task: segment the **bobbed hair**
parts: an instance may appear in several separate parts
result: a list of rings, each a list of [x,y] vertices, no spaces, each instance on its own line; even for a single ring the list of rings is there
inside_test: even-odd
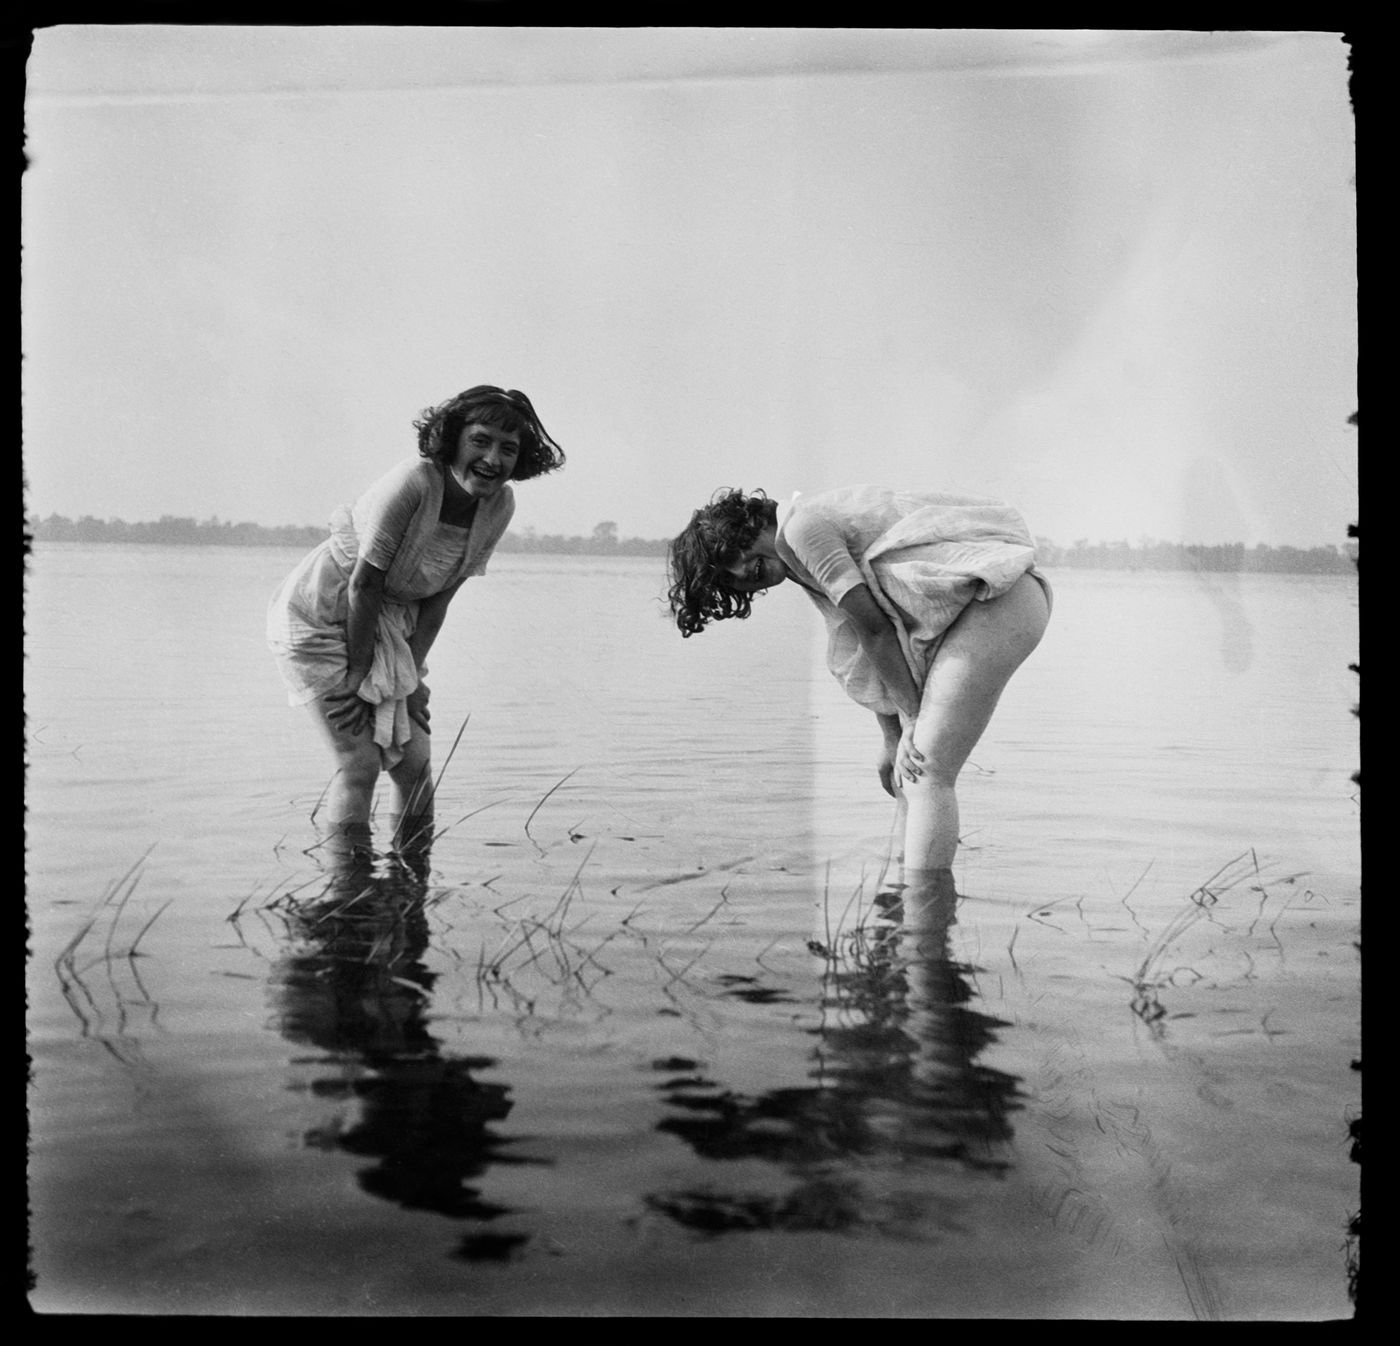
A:
[[[731,589],[725,569],[752,545],[765,528],[776,521],[777,503],[760,490],[749,496],[736,489],[724,488],[717,492],[708,504],[694,512],[688,525],[668,546],[669,602],[676,624],[684,638],[700,633],[710,621],[750,616],[752,594]]]
[[[471,423],[485,424],[520,435],[521,443],[512,481],[526,480],[561,468],[566,460],[564,452],[545,430],[528,398],[519,390],[505,390],[492,385],[477,385],[434,407],[425,409],[413,423],[418,436],[418,450],[421,456],[445,465],[455,457],[463,428]]]

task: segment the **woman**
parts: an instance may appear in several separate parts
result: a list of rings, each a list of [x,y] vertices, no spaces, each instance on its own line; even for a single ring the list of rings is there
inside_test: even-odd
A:
[[[790,579],[809,594],[829,626],[828,665],[853,699],[875,712],[884,738],[877,771],[883,788],[896,798],[906,877],[917,881],[951,868],[958,842],[957,778],[1011,675],[1041,639],[1052,606],[1049,585],[1034,569],[1034,543],[1018,513],[999,502],[973,497],[905,492],[862,485],[794,499],[783,512],[761,492],[720,491],[669,546],[670,606],[683,636],[695,635],[713,620],[749,617],[753,595]]]
[[[425,412],[415,422],[419,455],[395,466],[348,508],[340,507],[331,519],[331,535],[293,570],[270,601],[267,633],[293,704],[308,704],[337,765],[324,806],[332,833],[367,842],[372,799],[381,770],[387,771],[393,786],[396,845],[428,836],[433,808],[426,660],[454,595],[468,577],[480,575],[515,511],[512,483],[561,468],[565,459],[523,393],[480,384]]]

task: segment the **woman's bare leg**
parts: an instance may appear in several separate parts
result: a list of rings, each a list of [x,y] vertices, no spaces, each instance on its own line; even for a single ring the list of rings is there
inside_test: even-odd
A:
[[[890,850],[895,864],[902,867],[905,859],[905,848],[908,825],[908,804],[903,785],[895,785],[895,813],[890,834]]]
[[[951,868],[958,844],[959,820],[956,784],[960,771],[984,731],[1010,677],[1040,641],[1048,621],[1049,607],[1045,592],[1037,579],[1025,574],[1001,597],[969,605],[951,626],[940,645],[925,681],[913,742],[924,758],[924,774],[915,782],[904,781],[902,793],[908,810],[904,855],[906,877],[914,879],[931,871]]]
[[[393,790],[394,808],[390,818],[395,847],[422,847],[431,840],[434,815],[434,786],[431,767],[431,734],[415,723],[403,756],[397,765],[389,769]]]
[[[319,821],[334,832],[345,833],[368,844],[372,801],[381,768],[381,756],[368,725],[354,735],[334,725],[328,717],[325,699],[320,696],[309,704],[313,719],[331,751],[335,764],[335,772],[322,805]]]
[[[895,799],[895,813],[889,835],[887,861],[902,866],[904,859],[904,847],[907,817],[907,804],[897,773],[891,772],[888,782],[882,772],[881,782]],[[879,715],[879,719],[885,746],[885,756],[891,764],[896,760],[901,734],[900,722],[898,715]]]

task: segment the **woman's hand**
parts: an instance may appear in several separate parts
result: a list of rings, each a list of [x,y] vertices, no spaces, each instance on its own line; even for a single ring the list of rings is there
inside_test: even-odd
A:
[[[882,750],[877,761],[877,771],[881,785],[885,792],[892,797],[897,797],[897,786],[894,778],[895,762],[895,748],[887,744]]]
[[[923,774],[925,757],[914,745],[913,739],[915,723],[912,719],[902,732],[894,757],[894,767],[895,779],[899,782],[916,783]]]
[[[882,788],[893,797],[898,798],[898,782],[894,774],[896,758],[902,732],[902,723],[899,714],[877,712],[876,717],[882,733],[882,749],[876,763],[878,774]]]
[[[429,688],[421,679],[417,687],[406,697],[406,707],[411,720],[424,731],[430,733]]]
[[[331,725],[338,730],[353,735],[358,735],[373,722],[374,707],[358,695],[358,681],[347,681],[338,688],[325,694],[326,714]]]

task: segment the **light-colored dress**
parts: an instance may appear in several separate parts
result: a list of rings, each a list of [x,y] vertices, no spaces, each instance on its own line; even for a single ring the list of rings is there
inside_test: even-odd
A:
[[[408,642],[415,629],[420,602],[486,570],[487,562],[514,513],[514,495],[509,485],[479,503],[469,528],[439,521],[444,489],[442,468],[427,459],[417,458],[396,465],[350,506],[337,509],[330,520],[331,534],[296,566],[271,598],[267,616],[267,636],[293,705],[305,704],[341,685],[347,671],[348,582],[360,557],[387,573],[376,633],[372,667],[358,689],[360,697],[375,706],[373,736],[385,768],[396,765],[413,730],[405,701],[427,671],[415,664]]]
[[[821,612],[828,626],[828,667],[854,701],[880,714],[897,714],[897,706],[861,644],[854,625],[839,605],[846,594],[862,583],[895,626],[910,671],[921,688],[947,628],[969,603],[998,597],[1029,571],[1051,597],[1048,582],[1035,568],[1035,543],[1019,513],[1001,502],[974,496],[897,491],[863,484],[812,495],[795,494],[779,517],[775,550]]]

